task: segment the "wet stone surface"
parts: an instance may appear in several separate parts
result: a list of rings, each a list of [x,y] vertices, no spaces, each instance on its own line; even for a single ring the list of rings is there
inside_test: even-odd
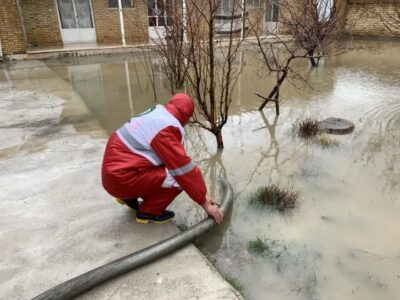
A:
[[[319,122],[320,129],[324,132],[330,134],[339,134],[337,135],[347,134],[351,133],[354,129],[355,128],[354,123],[348,120],[343,119],[339,118],[330,117]]]

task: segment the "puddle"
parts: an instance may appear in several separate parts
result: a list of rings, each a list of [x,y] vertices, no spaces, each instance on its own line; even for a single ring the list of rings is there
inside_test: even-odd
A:
[[[400,44],[395,42],[364,42],[381,49],[373,52],[353,52],[327,60],[316,70],[308,71],[309,81],[315,90],[295,88],[287,84],[281,90],[281,116],[276,120],[273,105],[267,107],[261,114],[257,109],[260,103],[254,93],[267,93],[271,83],[257,76],[260,63],[252,53],[245,53],[243,60],[246,64],[237,85],[231,109],[231,117],[223,130],[225,148],[222,154],[214,155],[216,151],[215,140],[209,133],[189,127],[186,143],[189,152],[200,165],[211,187],[218,176],[226,175],[234,187],[237,198],[228,217],[230,222],[197,243],[222,274],[238,279],[243,287],[244,296],[250,299],[398,299],[400,295],[400,105]],[[88,107],[110,134],[130,117],[145,110],[156,101],[143,63],[139,58],[125,60],[81,65],[63,63],[51,64],[52,69],[71,84],[82,97]],[[355,122],[355,132],[346,136],[336,136],[340,146],[326,149],[314,144],[306,143],[292,135],[293,123],[307,116],[322,119],[329,117],[341,117]],[[284,215],[275,212],[254,210],[248,203],[249,195],[257,188],[272,182],[292,187],[301,193],[297,208],[290,214]],[[273,255],[257,256],[248,251],[248,242],[258,237],[274,240],[278,246]],[[163,87],[164,78],[156,72],[158,103],[168,101],[168,92]]]

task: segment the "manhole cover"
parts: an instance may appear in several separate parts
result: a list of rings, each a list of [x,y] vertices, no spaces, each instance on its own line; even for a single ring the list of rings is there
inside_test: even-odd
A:
[[[330,117],[319,122],[320,129],[324,132],[330,134],[346,134],[351,133],[354,129],[355,128],[354,123],[348,120],[343,119]]]

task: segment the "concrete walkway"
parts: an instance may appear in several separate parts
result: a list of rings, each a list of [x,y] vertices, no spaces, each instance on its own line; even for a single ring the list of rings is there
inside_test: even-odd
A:
[[[101,187],[100,171],[101,161],[106,141],[105,133],[92,117],[80,98],[70,86],[42,63],[37,61],[14,63],[5,69],[0,67],[0,245],[1,252],[0,265],[0,299],[28,299],[63,281],[71,278],[100,265],[143,248],[174,234],[179,230],[172,223],[165,225],[137,225],[134,221],[134,215],[126,208],[118,205]],[[228,284],[197,249],[191,245],[163,259],[116,279],[90,291],[80,298],[84,299],[241,299],[240,295]]]

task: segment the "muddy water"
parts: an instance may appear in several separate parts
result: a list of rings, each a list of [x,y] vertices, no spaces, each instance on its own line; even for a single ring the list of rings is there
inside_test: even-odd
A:
[[[260,102],[254,95],[255,91],[267,94],[271,82],[258,76],[259,63],[252,53],[245,53],[242,60],[246,64],[238,83],[229,121],[223,131],[225,146],[223,153],[216,153],[215,141],[208,133],[194,128],[188,128],[187,146],[190,154],[198,161],[211,187],[217,176],[226,175],[234,186],[237,197],[233,208],[226,218],[227,222],[198,242],[201,249],[223,274],[236,278],[243,287],[244,297],[251,299],[400,299],[400,46],[398,42],[364,42],[379,50],[354,52],[327,60],[317,70],[309,70],[307,75],[314,90],[285,85],[282,91],[281,116],[275,119],[273,107],[267,107],[262,114],[257,109]],[[132,115],[143,111],[155,102],[151,86],[142,61],[129,57],[125,62],[101,63],[76,61],[64,65],[49,63],[58,74],[71,83],[106,129],[111,133]],[[316,144],[306,143],[292,134],[293,123],[307,115],[317,118],[342,117],[353,121],[357,129],[349,136],[338,136],[339,146],[327,150]],[[273,182],[292,187],[301,193],[297,208],[289,214],[254,209],[248,202],[248,197],[256,188]],[[265,239],[270,246],[270,252],[262,257],[248,252],[248,242],[258,237]],[[166,102],[169,93],[162,87],[163,77],[156,73],[158,102]],[[195,220],[189,217],[185,221],[189,226]]]

